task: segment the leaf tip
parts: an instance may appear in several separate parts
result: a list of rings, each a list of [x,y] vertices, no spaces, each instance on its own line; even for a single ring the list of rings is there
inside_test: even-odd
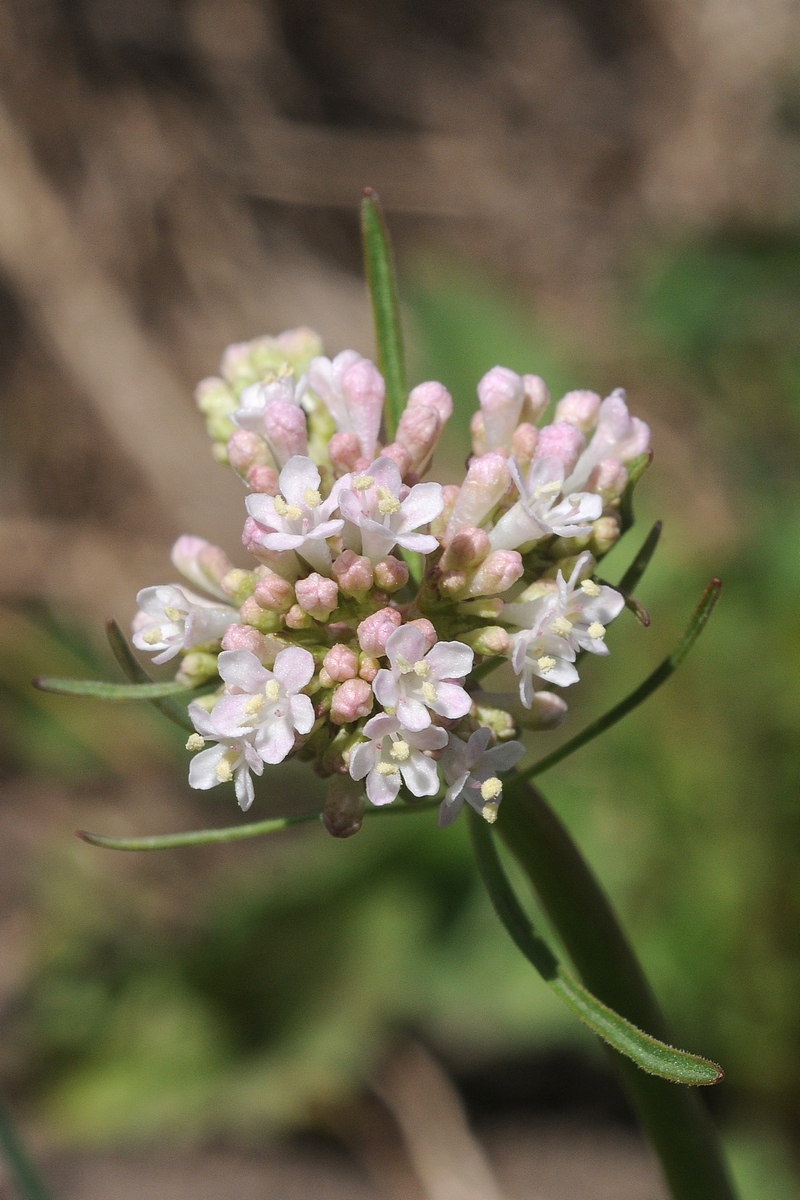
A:
[[[377,193],[375,189],[370,186],[365,186],[363,189],[362,194],[365,199],[377,200]]]

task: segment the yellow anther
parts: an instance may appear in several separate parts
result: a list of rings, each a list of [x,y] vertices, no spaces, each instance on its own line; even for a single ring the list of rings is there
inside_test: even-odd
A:
[[[250,699],[246,701],[243,707],[244,714],[253,715],[259,712],[265,703],[263,695],[253,695]]]
[[[541,485],[535,489],[534,496],[535,499],[539,499],[545,496],[557,494],[561,489],[561,483],[557,481],[553,481],[549,483]]]
[[[288,511],[288,506],[282,495],[279,494],[274,497],[274,510],[278,516],[285,517]]]
[[[497,800],[502,793],[502,784],[499,778],[495,777],[490,777],[484,781],[480,788],[481,796],[484,801],[489,802]]]
[[[429,683],[424,683],[421,690],[423,698],[427,704],[431,704],[435,702],[437,698],[437,693],[435,687]]]
[[[147,630],[142,635],[142,639],[149,645],[153,646],[162,641],[162,632],[160,626],[154,626]]]
[[[600,595],[601,589],[597,583],[590,579],[587,579],[581,582],[581,590],[588,596],[594,598],[598,597]]]
[[[556,659],[551,656],[544,655],[537,660],[538,669],[544,674],[546,674],[551,671],[556,665]]]
[[[270,679],[267,683],[264,690],[267,700],[272,703],[276,702],[280,696],[280,685],[278,681],[274,679]]]
[[[189,751],[193,752],[201,750],[205,745],[205,740],[199,733],[192,733],[187,740],[185,748]]]
[[[396,714],[396,709],[392,706],[384,706],[384,711],[386,715],[393,716]]]
[[[390,748],[390,756],[399,762],[407,761],[410,756],[410,747],[408,743],[403,740],[398,740],[393,742]]]
[[[282,362],[279,366],[276,373],[275,378],[279,379],[284,378],[292,377],[294,373],[291,364],[288,362]]]
[[[352,481],[352,486],[355,491],[366,491],[374,485],[374,477],[367,475],[356,476]]]
[[[215,771],[216,777],[220,783],[226,783],[232,781],[233,775],[231,764],[224,756],[217,764]]]
[[[599,622],[593,622],[588,628],[588,637],[595,639],[602,639],[606,633],[606,628]]]
[[[396,513],[401,507],[400,501],[385,487],[380,487],[377,489],[378,503],[378,508],[381,515],[388,515]]]
[[[413,665],[401,655],[396,655],[396,664],[401,673],[405,675],[413,671],[414,669]]]
[[[170,606],[164,609],[165,616],[171,621],[174,622],[181,620],[184,614],[177,608]]]
[[[319,490],[308,488],[305,491],[304,498],[306,506],[310,508],[315,508],[320,506],[322,502],[322,498]]]
[[[400,769],[394,764],[381,761],[377,765],[377,773],[383,776],[391,776],[397,774]]]
[[[572,633],[572,623],[565,617],[562,616],[555,619],[551,625],[551,630],[559,636],[566,637]]]
[[[492,824],[496,822],[498,814],[498,805],[495,803],[488,803],[481,809],[481,815],[488,823]]]
[[[416,675],[421,678],[427,678],[430,672],[429,666],[423,659],[416,661],[413,665],[413,670]]]
[[[298,506],[292,505],[287,505],[286,510],[286,518],[293,521],[301,520],[302,516],[302,511]]]

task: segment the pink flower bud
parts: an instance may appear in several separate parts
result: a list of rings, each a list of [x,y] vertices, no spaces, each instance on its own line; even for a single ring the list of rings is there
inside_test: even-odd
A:
[[[458,599],[467,595],[467,573],[463,570],[449,570],[441,574],[438,583],[439,591],[445,596],[449,598]]]
[[[201,538],[188,535],[183,535],[176,540],[171,552],[171,562],[183,575],[197,586],[218,596],[226,595],[221,588],[221,581],[231,569],[231,564],[224,551]]]
[[[355,677],[358,673],[358,656],[354,650],[341,643],[337,643],[327,652],[323,661],[323,666],[332,681],[342,682]]]
[[[284,466],[291,457],[298,455],[306,456],[308,451],[306,419],[302,407],[287,400],[274,400],[264,408],[263,420],[267,441],[280,467]]]
[[[220,366],[220,374],[229,382],[237,382],[249,373],[248,368],[250,363],[251,349],[251,342],[242,342],[229,345],[224,351]]]
[[[378,657],[384,655],[387,638],[402,624],[402,616],[397,610],[387,607],[372,614],[358,625],[357,634],[360,647],[368,655]]]
[[[386,593],[392,594],[406,585],[409,577],[409,569],[406,563],[390,555],[374,563],[374,574],[375,584]]]
[[[409,451],[412,469],[422,471],[429,462],[439,438],[442,427],[442,421],[436,409],[426,406],[419,405],[415,407],[406,407],[399,421],[396,440]]]
[[[373,693],[370,684],[365,680],[358,678],[351,678],[342,683],[333,694],[330,712],[330,721],[336,725],[344,725],[369,715],[372,709],[373,701]]]
[[[334,560],[332,567],[333,576],[342,592],[346,595],[358,596],[367,593],[373,585],[373,570],[369,559],[350,550],[346,550]]]
[[[616,515],[611,514],[600,517],[594,524],[594,531],[589,545],[592,552],[597,560],[609,552],[619,538],[621,532],[619,520]]]
[[[380,665],[377,658],[362,653],[359,657],[359,677],[371,684],[377,675]]]
[[[545,426],[540,430],[535,455],[537,459],[552,457],[559,459],[564,465],[565,477],[571,474],[585,446],[585,437],[578,428],[566,422],[560,422]]]
[[[237,625],[229,626],[222,639],[222,650],[246,650],[254,654],[259,660],[263,662],[266,646],[266,638],[255,628],[249,625]]]
[[[499,550],[489,555],[473,575],[468,586],[468,595],[472,597],[486,596],[504,592],[522,576],[524,570],[521,555],[517,551]]]
[[[359,439],[362,454],[370,461],[373,457],[382,417],[385,392],[384,379],[374,364],[366,359],[361,359],[347,368],[342,377],[342,388],[349,417],[353,427]]]
[[[522,423],[517,428],[512,436],[512,454],[524,475],[535,454],[539,435],[539,431],[534,425],[527,423]]]
[[[340,432],[333,435],[328,444],[328,454],[331,462],[338,474],[343,474],[354,470],[356,462],[361,456],[360,442],[354,433],[346,432]]]
[[[555,422],[567,422],[579,429],[585,434],[592,432],[596,426],[601,399],[599,395],[591,391],[585,390],[570,391],[557,403],[555,411]]]
[[[478,527],[502,498],[511,484],[511,478],[506,459],[502,454],[491,452],[471,461],[447,527],[444,540],[446,545],[461,526],[467,525]]]
[[[294,604],[284,618],[287,627],[294,630],[299,630],[313,627],[313,622],[311,616],[302,609],[299,604]]]
[[[501,449],[510,450],[512,433],[519,422],[525,393],[523,380],[517,373],[507,368],[496,366],[486,373],[480,381],[477,390],[483,416],[486,441],[490,450]]]
[[[261,540],[264,535],[264,530],[254,518],[248,516],[245,521],[242,534],[242,544],[248,552],[258,556],[264,548]]]
[[[291,584],[272,571],[267,568],[257,583],[254,594],[255,599],[262,608],[279,613],[287,612],[295,601],[295,593]]]
[[[549,389],[541,377],[531,374],[527,374],[522,377],[525,395],[523,406],[522,417],[524,421],[536,424],[546,409],[550,401]]]
[[[342,839],[349,838],[361,829],[366,802],[364,785],[355,781],[348,775],[337,774],[330,778],[323,812],[323,822],[327,830],[332,836]]]
[[[491,548],[488,534],[483,530],[473,526],[465,525],[458,529],[451,539],[441,559],[441,570],[462,570],[474,568],[487,557]]]
[[[312,573],[307,578],[298,580],[295,586],[297,601],[301,608],[311,616],[320,621],[326,621],[338,604],[338,587],[336,581],[316,573]]]
[[[621,496],[624,491],[628,481],[628,472],[625,466],[615,459],[604,459],[593,469],[585,486],[585,490],[599,494],[607,504]]]
[[[412,625],[421,631],[425,640],[425,654],[436,644],[438,638],[435,629],[431,621],[425,618],[416,618],[407,623]]]
[[[278,494],[279,486],[279,479],[277,470],[271,466],[260,464],[253,464],[246,473],[246,481],[252,492],[274,496]]]
[[[523,710],[518,716],[519,723],[525,728],[537,731],[552,730],[558,727],[564,720],[567,710],[567,705],[561,696],[554,692],[542,690],[534,694],[531,707],[527,713]]]
[[[272,460],[268,447],[263,438],[253,431],[245,429],[237,429],[228,440],[227,447],[227,452],[230,463],[240,474],[245,475],[254,464],[269,465]]]
[[[447,484],[442,487],[442,494],[444,505],[442,513],[431,522],[429,528],[432,535],[442,542],[447,527],[460,492],[458,485]]]
[[[473,415],[470,421],[470,429],[473,451],[476,456],[483,456],[489,449],[487,442],[484,419],[482,411],[478,410]]]
[[[408,396],[407,409],[421,406],[433,408],[438,414],[443,426],[453,414],[453,400],[448,390],[441,383],[433,381],[420,384],[413,389]]]
[[[393,442],[386,446],[381,452],[381,457],[388,458],[395,462],[402,478],[405,479],[411,470],[412,461],[409,451],[405,446],[398,442]]]
[[[263,634],[274,632],[280,625],[280,617],[275,613],[261,607],[253,596],[249,596],[240,606],[240,618],[243,625],[251,626]]]

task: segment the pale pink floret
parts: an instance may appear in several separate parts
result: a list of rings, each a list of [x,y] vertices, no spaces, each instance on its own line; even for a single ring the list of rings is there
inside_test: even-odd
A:
[[[227,443],[227,452],[230,463],[241,475],[245,475],[254,465],[269,465],[271,461],[270,451],[263,437],[251,429],[235,429]]]
[[[650,431],[647,424],[629,414],[623,389],[617,389],[600,404],[596,430],[588,446],[579,459],[574,471],[565,482],[565,490],[575,490],[585,486],[592,471],[603,460],[612,459],[625,464],[647,452],[650,446]]]
[[[363,732],[367,740],[358,744],[350,753],[349,769],[353,780],[366,779],[367,796],[373,805],[379,806],[391,803],[396,797],[403,783],[414,796],[436,795],[439,785],[437,763],[425,753],[441,749],[446,745],[448,734],[442,729],[433,725],[416,732],[402,727],[398,717],[380,713],[366,723]]]
[[[250,774],[251,770],[260,776],[263,772],[264,764],[256,750],[251,736],[246,734],[230,737],[223,737],[216,728],[209,713],[197,703],[191,703],[188,708],[188,713],[203,742],[207,740],[216,741],[217,745],[204,749],[193,757],[189,769],[189,784],[193,789],[206,790],[225,782],[234,781],[237,800],[242,810],[247,811],[254,801],[254,787]]]
[[[537,459],[549,457],[557,458],[563,463],[565,476],[573,470],[586,444],[586,439],[582,432],[572,424],[565,422],[559,422],[544,426],[539,431],[538,441],[534,457]]]
[[[215,603],[176,585],[160,585],[140,590],[136,597],[139,610],[133,622],[133,643],[137,649],[155,654],[153,662],[160,665],[175,657],[179,652],[207,642],[219,641],[230,625],[239,621],[239,614],[232,608]]]
[[[487,449],[510,451],[512,435],[520,421],[525,392],[524,380],[516,372],[501,366],[495,366],[483,376],[478,384],[477,391],[483,417],[483,428]]]
[[[301,414],[300,404],[306,389],[306,380],[303,376],[297,383],[290,372],[264,383],[255,383],[248,386],[242,391],[239,401],[240,406],[231,416],[238,428],[252,431],[265,437],[265,415],[274,404],[295,406]]]
[[[407,584],[409,577],[409,569],[406,563],[390,555],[374,563],[374,579],[376,586],[385,592],[391,594],[399,590]]]
[[[517,427],[512,436],[512,455],[516,460],[521,469],[526,469],[535,455],[538,443],[539,431],[533,424],[523,423]]]
[[[221,587],[221,581],[231,569],[231,563],[224,551],[220,548],[199,537],[183,535],[174,543],[171,553],[171,560],[174,566],[188,579],[197,586],[225,601],[227,597]]]
[[[362,456],[369,460],[374,456],[383,409],[385,386],[383,379],[374,364],[352,350],[345,350],[332,360],[322,356],[313,359],[309,367],[309,386],[327,407],[340,432],[355,434],[358,438]]]
[[[511,480],[507,457],[497,453],[487,453],[470,461],[467,474],[456,498],[443,541],[447,544],[462,526],[480,527],[509,489]]]
[[[353,470],[357,461],[362,457],[361,445],[356,435],[350,432],[337,432],[331,438],[328,444],[328,455],[332,464],[339,475]]]
[[[489,596],[503,593],[522,577],[524,568],[520,554],[516,551],[506,550],[498,550],[492,552],[468,579],[467,594],[471,597]]]
[[[260,608],[279,613],[287,612],[295,601],[295,591],[291,584],[268,568],[258,582],[255,589],[254,597]]]
[[[469,647],[458,641],[438,642],[426,654],[425,637],[421,630],[409,624],[398,628],[387,640],[385,650],[390,662],[390,669],[380,669],[373,684],[376,696],[384,708],[393,710],[404,727],[410,730],[421,730],[431,724],[430,710],[445,718],[454,719],[466,715],[471,706],[470,697],[460,683],[472,669],[474,654]]]
[[[343,682],[356,676],[358,672],[358,656],[354,650],[342,643],[337,643],[324,655],[323,666],[333,682]]]
[[[418,473],[422,473],[429,463],[441,433],[442,421],[436,409],[421,405],[414,407],[406,407],[398,423],[396,441],[408,451],[411,469]]]
[[[314,672],[314,659],[308,651],[299,647],[288,647],[277,654],[272,671],[265,668],[252,653],[243,650],[222,652],[219,657],[219,673],[226,685],[226,693],[213,709],[211,715],[212,726],[222,738],[252,737],[256,752],[265,763],[274,764],[282,762],[293,749],[296,733],[308,734],[314,723],[314,711],[311,699],[301,691],[310,681]]]
[[[222,649],[227,651],[240,650],[245,650],[250,652],[263,662],[266,654],[266,640],[263,634],[250,625],[232,625],[226,631],[222,641]]]
[[[373,703],[373,693],[370,684],[361,678],[350,678],[344,682],[334,691],[331,704],[330,715],[331,722],[336,725],[347,724],[368,716],[372,709]]]
[[[274,467],[260,464],[255,464],[248,469],[245,478],[250,490],[256,493],[263,493],[275,496],[279,489],[279,479],[278,472]]]
[[[453,400],[447,388],[438,381],[429,381],[420,384],[413,388],[408,397],[407,409],[422,406],[435,409],[443,426],[449,420],[453,412]]]
[[[429,524],[443,509],[442,485],[433,482],[414,485],[405,495],[398,466],[388,458],[380,458],[369,466],[362,476],[353,476],[349,487],[343,488],[339,497],[339,507],[343,516],[360,535],[363,553],[373,562],[383,558],[397,545],[407,550],[428,554],[438,548],[435,537],[415,532],[421,527]]]
[[[481,788],[490,780],[496,780],[499,773],[511,770],[524,754],[524,745],[515,741],[505,742],[490,748],[491,731],[484,727],[472,733],[468,742],[451,735],[445,752],[440,761],[442,773],[448,786],[438,816],[439,827],[449,826],[457,818],[465,801],[477,811],[494,819],[502,792],[491,789],[491,800],[483,796]],[[487,803],[491,806],[486,815]]]
[[[400,626],[402,622],[401,614],[397,610],[387,607],[372,614],[359,624],[357,634],[360,647],[367,654],[374,657],[381,657],[386,651],[386,645],[389,638]]]
[[[279,467],[283,467],[294,456],[306,456],[308,449],[306,419],[302,408],[288,401],[279,400],[272,403],[265,410],[263,418],[264,436]]]
[[[545,382],[540,376],[532,374],[524,374],[522,378],[525,395],[525,399],[523,404],[522,417],[523,421],[536,424],[546,409],[550,401],[550,395],[549,390]]]
[[[338,604],[338,586],[334,580],[312,572],[307,578],[298,580],[295,586],[297,601],[301,608],[316,620],[326,621]]]
[[[557,403],[554,416],[555,422],[567,422],[573,425],[587,435],[593,431],[597,423],[601,399],[598,394],[587,390],[575,390],[568,393]]]
[[[603,460],[592,470],[586,485],[588,491],[596,492],[603,500],[607,504],[621,496],[628,482],[628,472],[625,466],[617,460],[612,458]]]
[[[247,510],[262,528],[257,535],[251,534],[251,540],[256,540],[268,550],[279,551],[293,550],[320,573],[330,575],[331,555],[326,539],[340,533],[344,523],[341,519],[331,519],[338,506],[340,490],[350,481],[346,475],[336,482],[328,498],[323,500],[319,491],[321,482],[319,471],[310,459],[304,456],[297,456],[290,459],[279,474],[280,492],[276,497],[265,495],[249,495],[246,500]]]
[[[356,596],[362,595],[371,589],[374,581],[373,568],[369,559],[350,550],[346,550],[333,561],[332,573],[341,590],[345,595]]]
[[[551,534],[563,537],[579,537],[591,533],[591,522],[599,518],[602,512],[603,502],[599,496],[584,492],[570,492],[564,483],[564,465],[558,458],[548,457],[533,460],[526,477],[522,476],[513,460],[510,460],[510,467],[520,498],[501,518],[490,533],[490,539],[493,549],[513,549],[536,541]]]

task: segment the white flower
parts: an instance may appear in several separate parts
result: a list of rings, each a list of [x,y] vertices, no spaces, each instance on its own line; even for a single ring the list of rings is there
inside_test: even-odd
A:
[[[239,614],[232,608],[214,603],[177,585],[160,585],[140,590],[137,596],[138,612],[132,624],[134,646],[143,651],[156,654],[154,664],[161,664],[173,658],[183,649],[219,640],[231,624],[239,623]]]
[[[498,777],[499,773],[510,770],[524,754],[524,746],[516,741],[505,742],[487,749],[492,732],[483,726],[471,735],[468,742],[450,735],[448,746],[440,763],[447,787],[445,798],[439,810],[438,823],[440,827],[448,826],[456,819],[466,801],[490,822],[494,822],[502,795],[502,785]]]
[[[396,798],[402,782],[412,794],[419,797],[437,794],[439,784],[437,764],[423,752],[441,749],[447,742],[448,736],[445,730],[431,725],[424,729],[415,731],[404,728],[396,716],[381,713],[368,721],[362,732],[370,740],[361,742],[351,751],[349,766],[351,777],[356,780],[366,779],[367,798],[376,806],[389,804]]]
[[[629,415],[624,389],[617,389],[600,404],[597,427],[589,444],[578,460],[574,470],[563,486],[566,491],[579,489],[585,485],[592,471],[602,460],[613,459],[624,464],[646,452],[650,444],[650,430],[646,423]]]
[[[248,513],[266,530],[260,539],[265,548],[275,551],[294,550],[319,573],[330,576],[331,556],[326,539],[340,533],[345,523],[340,519],[330,520],[338,505],[340,489],[349,485],[350,477],[346,475],[337,481],[327,499],[323,500],[320,491],[321,478],[318,469],[308,457],[298,455],[291,458],[282,469],[279,478],[280,493],[274,497],[264,494],[251,494],[245,499]]]
[[[288,647],[277,654],[272,671],[264,667],[255,655],[245,650],[224,651],[219,657],[219,672],[226,685],[226,693],[211,712],[211,726],[224,739],[251,738],[258,756],[267,764],[276,764],[284,760],[293,748],[296,733],[308,734],[314,725],[314,709],[310,698],[300,692],[310,681],[314,671],[314,659],[308,651],[299,647]]]
[[[359,530],[363,554],[374,562],[384,558],[397,545],[407,550],[427,554],[437,549],[438,543],[434,536],[413,532],[431,521],[443,511],[444,501],[441,484],[431,482],[418,484],[407,490],[403,487],[399,468],[390,458],[380,458],[369,466],[362,476],[346,477],[347,485],[338,498],[341,514]]]
[[[230,415],[235,424],[241,428],[248,429],[264,436],[264,412],[269,405],[275,401],[288,402],[299,406],[307,389],[307,381],[304,375],[296,382],[289,368],[269,381],[251,384],[242,391],[239,402],[240,407]]]
[[[453,719],[467,715],[471,706],[471,699],[460,683],[472,669],[474,655],[472,649],[459,641],[439,642],[426,654],[424,635],[415,625],[406,624],[397,629],[386,641],[386,652],[392,668],[379,670],[373,683],[375,695],[384,708],[395,714],[406,730],[421,731],[432,723],[429,708],[442,717]]]
[[[254,746],[250,735],[242,735],[235,737],[223,737],[215,727],[211,716],[200,704],[192,703],[187,709],[197,732],[187,741],[187,749],[194,750],[201,749],[207,740],[217,741],[217,745],[203,750],[192,759],[189,770],[189,783],[192,788],[206,790],[223,783],[234,781],[237,800],[243,811],[248,811],[254,799],[254,789],[250,769],[260,776],[263,771],[263,763]]]
[[[513,549],[552,534],[563,537],[583,536],[591,532],[591,523],[601,516],[603,507],[601,498],[593,493],[571,491],[567,488],[567,497],[560,499],[564,490],[564,464],[560,459],[548,456],[532,461],[526,479],[521,476],[518,465],[514,459],[509,459],[509,467],[521,498],[500,519],[489,535],[492,550]]]
[[[503,615],[504,620],[522,628],[536,628],[567,640],[574,651],[584,650],[597,655],[607,655],[609,652],[604,640],[608,624],[616,618],[624,607],[624,597],[608,585],[599,585],[589,578],[580,579],[589,574],[595,561],[589,552],[584,552],[577,559],[567,582],[559,569],[554,591],[537,600],[506,605]]]
[[[338,431],[357,435],[363,457],[369,460],[373,457],[380,428],[385,391],[384,380],[373,363],[353,350],[345,350],[331,360],[323,356],[313,358],[309,367],[309,384],[314,393],[322,400],[335,422]]]
[[[553,602],[548,596],[532,603],[539,606],[537,613],[533,616],[534,626],[512,635],[510,657],[513,669],[520,677],[520,697],[524,707],[531,708],[534,694],[533,677],[537,676],[548,683],[563,687],[573,684],[578,681],[579,675],[574,665],[576,653],[569,641],[563,637],[547,631],[554,616]]]

